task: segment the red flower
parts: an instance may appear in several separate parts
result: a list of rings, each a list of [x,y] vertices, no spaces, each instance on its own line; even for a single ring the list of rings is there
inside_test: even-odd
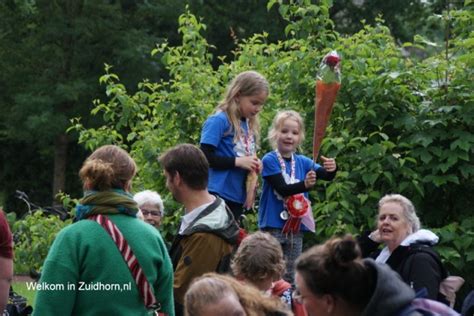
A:
[[[328,66],[333,67],[337,65],[337,64],[340,60],[340,58],[338,56],[334,55],[330,55],[326,57],[326,61],[325,61],[327,65],[330,65]]]

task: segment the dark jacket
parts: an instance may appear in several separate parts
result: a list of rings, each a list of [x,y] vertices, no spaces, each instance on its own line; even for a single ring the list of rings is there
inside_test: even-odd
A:
[[[375,275],[375,288],[368,303],[360,316],[372,316],[376,315],[395,316],[410,304],[415,297],[415,294],[413,290],[401,280],[399,276],[385,264],[378,264],[372,259],[364,259],[364,263],[372,270]],[[417,312],[412,315],[419,315]]]
[[[183,315],[184,295],[190,284],[193,279],[208,272],[228,272],[232,253],[236,244],[239,231],[239,227],[230,211],[226,207],[224,201],[217,196],[215,201],[200,213],[197,217],[182,234],[177,234],[170,249],[170,255],[174,270],[174,295],[176,316]]]
[[[400,245],[393,251],[385,262],[395,271],[399,274],[404,281],[417,292],[426,287],[427,293],[427,298],[445,302],[439,293],[440,282],[447,277],[447,273],[437,253],[433,250],[432,245],[435,241],[414,237],[408,245]],[[359,238],[359,244],[365,257],[370,257],[375,259],[379,256],[381,252],[377,247],[380,245],[370,240],[367,236]]]

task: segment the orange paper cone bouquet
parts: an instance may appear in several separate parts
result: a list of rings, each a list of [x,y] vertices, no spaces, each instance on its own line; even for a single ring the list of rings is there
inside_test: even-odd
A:
[[[313,160],[316,161],[318,157],[320,148],[331,114],[334,103],[341,84],[340,57],[336,51],[332,51],[324,56],[319,68],[315,89],[316,94],[315,103],[315,121],[313,137]]]

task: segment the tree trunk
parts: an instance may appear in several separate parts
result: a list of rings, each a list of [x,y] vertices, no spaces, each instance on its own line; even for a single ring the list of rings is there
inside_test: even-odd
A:
[[[56,137],[54,147],[54,172],[52,194],[53,192],[53,205],[57,205],[61,203],[56,198],[56,194],[60,192],[60,191],[64,192],[65,188],[66,172],[67,152],[68,146],[68,138],[66,134],[61,134]]]

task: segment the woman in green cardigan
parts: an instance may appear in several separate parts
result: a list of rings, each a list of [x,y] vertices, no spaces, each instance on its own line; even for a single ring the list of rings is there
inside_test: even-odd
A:
[[[131,183],[136,171],[136,164],[126,151],[116,146],[109,145],[98,148],[84,163],[79,174],[83,184],[85,193],[76,210],[76,217],[78,221],[59,232],[45,260],[41,278],[36,287],[37,293],[33,315],[148,315],[155,309],[167,315],[174,315],[173,304],[173,271],[166,247],[158,230],[135,217],[138,209],[130,193]]]

